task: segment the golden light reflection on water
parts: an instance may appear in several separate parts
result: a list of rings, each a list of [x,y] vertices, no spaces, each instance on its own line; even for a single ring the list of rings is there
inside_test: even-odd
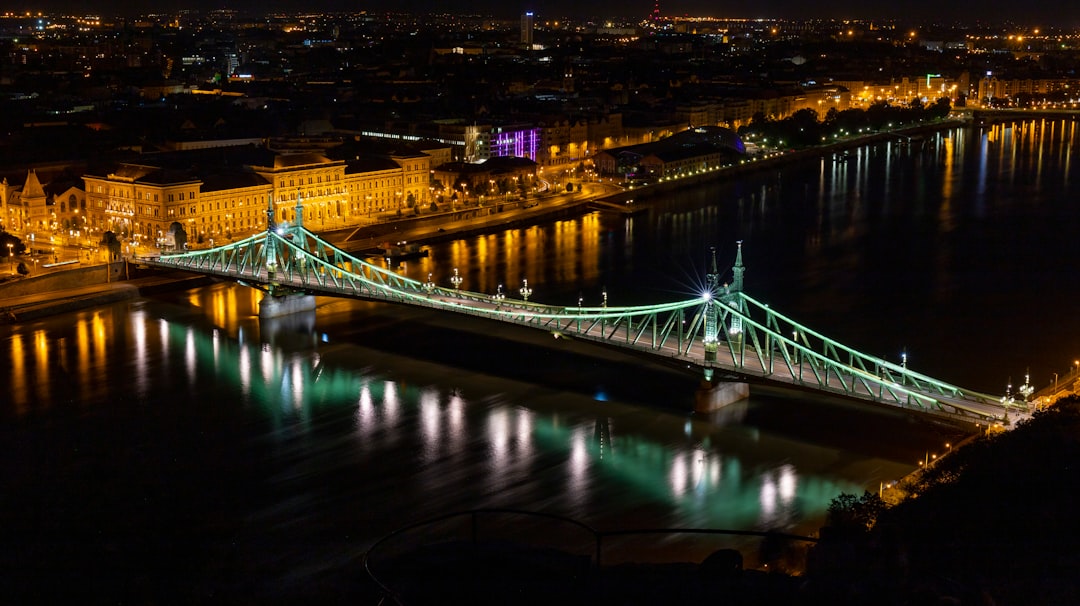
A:
[[[233,335],[242,322],[250,320],[257,315],[258,305],[264,293],[254,288],[238,287],[226,284],[212,286],[214,287],[192,290],[188,298],[189,304],[202,309],[212,323],[217,326],[226,328]]]
[[[510,229],[499,233],[452,241],[447,246],[444,259],[427,257],[401,264],[397,269],[399,274],[425,282],[429,275],[439,285],[450,287],[454,269],[458,269],[463,281],[460,287],[465,290],[490,294],[497,293],[501,284],[503,295],[519,299],[525,279],[541,301],[545,280],[593,284],[601,278],[601,252],[603,248],[603,227],[599,213],[590,213],[579,218],[558,221],[550,225]],[[632,239],[625,246],[632,247]]]
[[[52,379],[50,375],[49,344],[47,333],[43,330],[36,330],[33,335],[36,365],[35,395],[40,403],[46,408],[50,405],[51,401],[50,383]]]
[[[12,374],[10,386],[12,401],[15,406],[15,414],[22,417],[27,411],[28,401],[27,384],[30,379],[27,374],[25,367],[26,354],[21,333],[14,333],[11,339],[11,346]]]

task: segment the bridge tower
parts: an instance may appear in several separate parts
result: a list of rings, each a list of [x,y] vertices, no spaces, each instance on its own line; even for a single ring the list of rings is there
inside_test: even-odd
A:
[[[316,306],[315,297],[274,281],[280,264],[305,263],[305,259],[289,260],[287,251],[282,249],[277,228],[273,221],[274,213],[272,196],[268,197],[267,218],[266,252],[267,264],[266,268],[269,282],[259,303],[259,318],[264,319],[285,316],[300,312],[313,311]],[[295,243],[303,248],[305,245],[302,227],[303,208],[301,196],[298,191],[294,225],[291,230]]]
[[[703,379],[695,397],[695,412],[714,413],[736,402],[742,401],[749,397],[749,385],[744,382],[715,380],[713,364],[718,361],[719,339],[719,310],[716,303],[722,301],[734,308],[737,304],[733,294],[742,291],[745,268],[742,261],[741,246],[742,242],[738,241],[737,255],[733,269],[733,283],[725,286],[722,294],[720,287],[720,275],[717,264],[715,247],[710,249],[711,254],[709,271],[706,275],[707,293],[705,297],[704,322],[704,362]],[[729,347],[739,347],[742,338],[741,319],[733,316],[730,331],[727,337]]]
[[[267,217],[267,236],[265,246],[266,246],[267,266],[268,277],[272,280],[275,276],[278,264],[279,252],[276,239],[271,236],[275,230],[274,215],[273,194],[268,195],[268,202],[266,211]]]

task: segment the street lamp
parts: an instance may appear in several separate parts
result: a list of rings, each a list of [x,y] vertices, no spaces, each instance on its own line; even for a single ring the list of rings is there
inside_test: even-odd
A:
[[[9,250],[9,264],[11,269],[11,273],[14,274],[13,255],[13,243],[8,242],[7,246]]]
[[[527,279],[523,279],[523,286],[519,290],[523,300],[527,302],[529,297],[533,291],[529,288]]]
[[[453,285],[454,289],[459,289],[463,280],[459,273],[459,269],[455,268],[454,269],[453,275],[450,279],[451,284]]]

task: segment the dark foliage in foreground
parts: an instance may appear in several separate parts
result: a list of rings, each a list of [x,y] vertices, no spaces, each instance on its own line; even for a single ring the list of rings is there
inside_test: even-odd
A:
[[[808,568],[807,580],[816,593],[846,603],[1045,605],[1080,603],[1080,552],[1077,548],[1080,526],[1080,398],[1072,397],[1008,432],[981,438],[940,461],[924,473],[913,486],[915,496],[871,519],[877,495],[838,498],[830,512],[830,519]]]

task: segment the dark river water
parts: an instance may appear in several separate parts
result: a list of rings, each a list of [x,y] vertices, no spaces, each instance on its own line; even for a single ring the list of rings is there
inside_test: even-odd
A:
[[[565,515],[601,529],[675,527],[815,532],[831,499],[898,478],[960,436],[953,430],[892,412],[794,394],[760,392],[721,415],[690,415],[697,376],[541,333],[382,304],[320,298],[317,312],[262,323],[255,317],[259,293],[243,286],[220,284],[0,328],[3,462],[3,570],[15,572],[8,594],[21,602],[43,602],[69,595],[111,602],[351,600],[368,596],[358,561],[374,541],[401,526],[443,513],[481,507],[505,507]],[[1068,371],[1077,357],[1080,200],[1071,154],[1079,134],[1074,122],[1039,121],[942,132],[916,141],[881,144],[645,200],[650,210],[630,217],[603,213],[433,245],[430,256],[401,266],[402,274],[446,284],[458,268],[465,289],[516,296],[524,278],[542,302],[626,305],[680,299],[701,291],[710,246],[727,267],[742,240],[748,293],[791,317],[867,353],[895,360],[906,351],[909,365],[930,376],[998,395],[1029,373],[1037,387]]]

